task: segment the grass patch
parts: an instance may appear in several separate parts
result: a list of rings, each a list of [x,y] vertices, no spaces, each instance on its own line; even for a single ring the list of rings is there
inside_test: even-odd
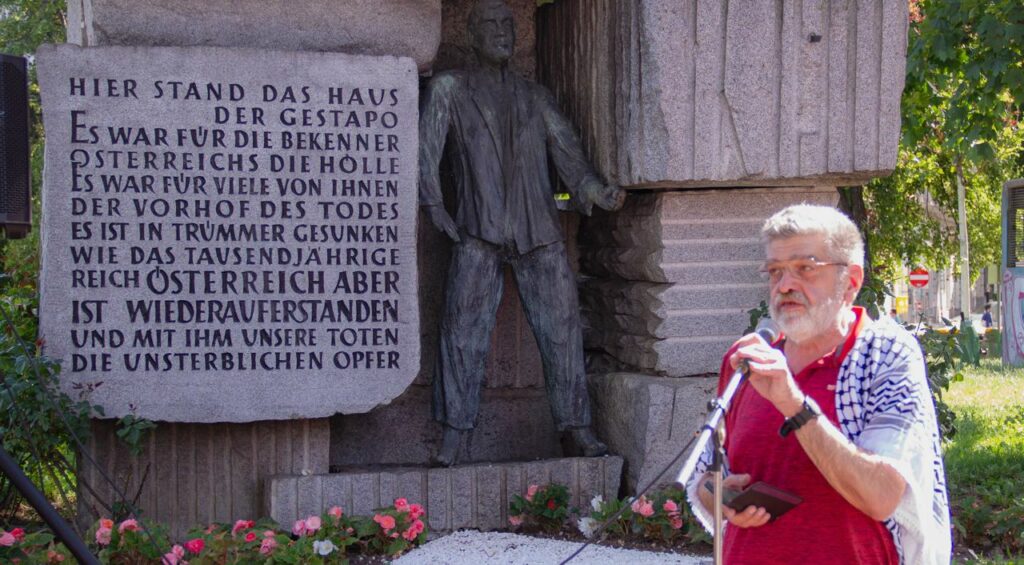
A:
[[[957,434],[945,444],[945,460],[957,547],[962,551],[971,550],[992,560],[984,563],[1006,563],[1021,562],[1024,557],[1024,369],[1003,369],[998,360],[983,359],[980,367],[966,366],[963,371],[964,380],[952,384],[944,398],[956,415]]]

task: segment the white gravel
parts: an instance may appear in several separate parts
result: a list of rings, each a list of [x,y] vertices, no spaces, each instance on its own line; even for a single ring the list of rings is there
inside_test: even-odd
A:
[[[427,543],[393,562],[397,565],[456,565],[503,564],[556,565],[576,551],[582,545],[578,543],[497,532],[460,531]],[[709,558],[689,555],[612,548],[598,545],[590,545],[570,564],[645,565],[664,565],[668,564],[689,565],[699,565],[712,562]]]

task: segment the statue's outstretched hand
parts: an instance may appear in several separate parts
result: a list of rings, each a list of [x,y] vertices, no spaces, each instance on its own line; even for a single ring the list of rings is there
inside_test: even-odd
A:
[[[454,221],[442,205],[433,205],[423,207],[428,215],[432,224],[440,231],[444,233],[455,242],[460,242],[461,239]]]
[[[608,185],[607,189],[599,200],[595,202],[600,208],[609,211],[616,211],[622,208],[625,202],[627,192],[616,185]]]

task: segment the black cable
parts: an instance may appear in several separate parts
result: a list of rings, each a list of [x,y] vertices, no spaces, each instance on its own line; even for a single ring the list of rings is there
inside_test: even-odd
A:
[[[619,510],[605,521],[590,537],[583,545],[567,558],[559,564],[566,565],[588,547],[594,543],[614,521],[618,519],[629,506],[624,504]],[[651,488],[655,486],[666,473],[675,466],[682,457],[690,448],[696,440],[699,434],[699,430],[680,451],[650,483],[636,495],[635,499],[638,499],[646,494]],[[680,501],[681,504],[686,501]]]

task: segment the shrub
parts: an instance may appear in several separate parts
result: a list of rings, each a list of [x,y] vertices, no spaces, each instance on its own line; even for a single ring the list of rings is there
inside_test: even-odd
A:
[[[605,536],[622,539],[635,538],[650,542],[659,542],[670,544],[680,541],[688,543],[710,542],[710,538],[693,516],[687,504],[685,492],[677,487],[669,487],[655,492],[651,496],[605,501],[600,495],[591,501],[591,511],[589,516],[581,517],[577,523],[578,527],[585,537],[591,537],[596,534],[599,527],[621,510],[621,514],[605,529]]]
[[[542,487],[535,485],[530,485],[525,497],[517,495],[513,496],[513,501],[510,505],[510,523],[514,526],[534,526],[551,533],[559,531],[567,520],[569,513],[569,493],[566,486],[558,484],[549,484]]]

